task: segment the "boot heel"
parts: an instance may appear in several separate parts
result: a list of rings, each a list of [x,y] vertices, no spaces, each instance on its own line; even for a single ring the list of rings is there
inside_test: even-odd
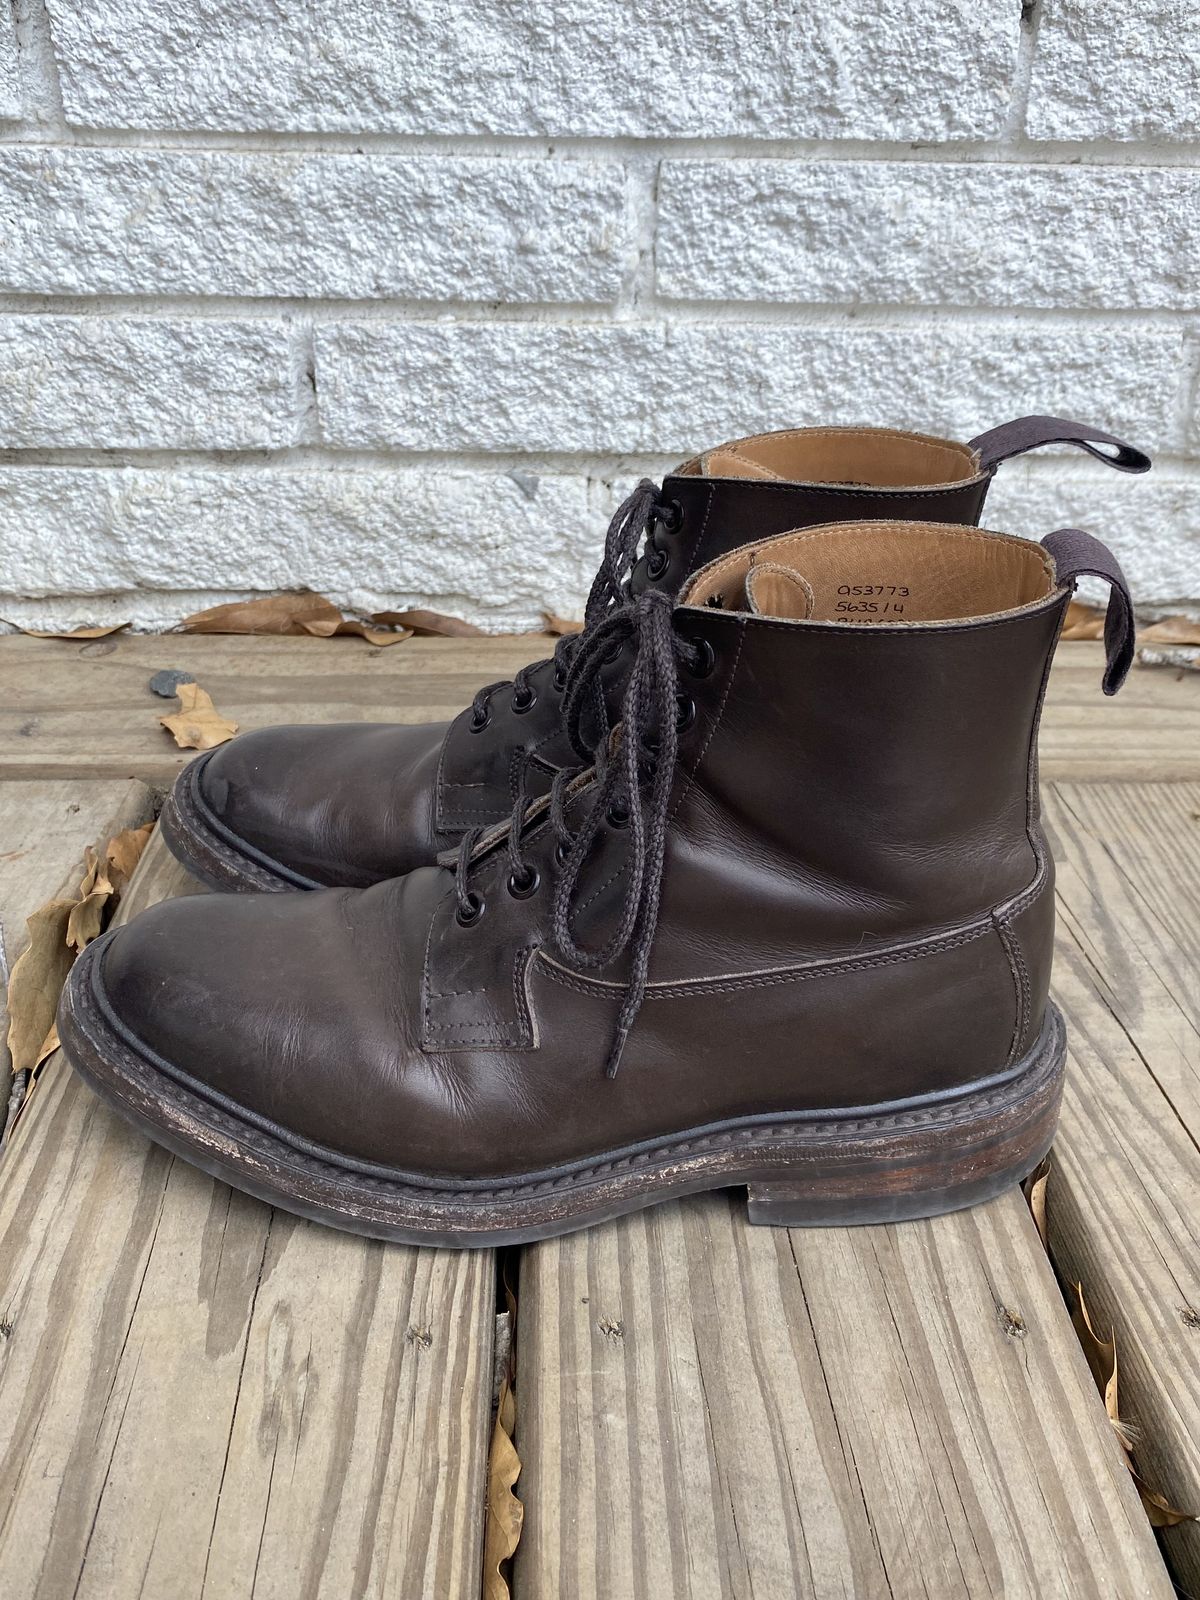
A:
[[[916,1111],[890,1112],[885,1108],[833,1124],[810,1123],[796,1130],[792,1149],[747,1181],[747,1208],[749,1223],[774,1227],[831,1226],[894,1222],[932,1216],[991,1200],[1025,1179],[1050,1148],[1056,1127],[1065,1065],[1065,1032],[1058,1009],[1049,1004],[1041,1035],[1019,1070],[1003,1082]]]

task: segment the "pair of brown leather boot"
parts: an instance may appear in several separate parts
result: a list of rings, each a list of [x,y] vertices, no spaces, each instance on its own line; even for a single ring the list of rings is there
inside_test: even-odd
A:
[[[746,1187],[751,1220],[783,1224],[876,1221],[932,1214],[990,1197],[1034,1168],[1053,1138],[1064,1065],[1063,1019],[1048,1000],[1054,872],[1039,821],[1035,733],[1053,650],[1078,575],[1096,573],[1110,583],[1105,691],[1116,691],[1133,657],[1132,605],[1117,563],[1094,538],[1070,529],[1036,543],[975,527],[997,465],[1040,443],[1074,442],[1123,471],[1146,471],[1150,460],[1107,434],[1042,416],[1007,424],[967,444],[874,428],[798,430],[724,444],[632,494],[614,519],[580,634],[510,682],[488,686],[450,726],[293,727],[245,735],[194,762],[178,779],[161,822],[171,850],[213,888],[261,892],[172,900],[94,943],[76,965],[61,1004],[59,1031],[76,1068],[124,1115],[184,1158],[286,1209],[381,1238],[448,1245],[496,1244],[548,1236],[696,1189]]]

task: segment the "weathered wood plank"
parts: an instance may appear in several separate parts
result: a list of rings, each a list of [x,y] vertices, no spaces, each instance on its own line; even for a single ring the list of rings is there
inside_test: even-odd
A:
[[[161,786],[169,783],[190,754],[176,749],[156,719],[173,705],[150,694],[146,682],[156,670],[173,667],[195,673],[223,711],[247,729],[288,721],[379,720],[419,721],[449,718],[461,710],[481,684],[510,676],[516,668],[547,653],[552,641],[538,635],[491,639],[423,639],[375,650],[360,640],[122,636],[96,641],[46,641],[14,636],[0,638],[0,667],[8,692],[0,717],[0,776],[136,776]],[[1155,669],[1135,670],[1119,700],[1104,700],[1099,691],[1101,648],[1093,643],[1069,643],[1059,649],[1041,732],[1042,772],[1058,777],[1200,778],[1200,676]]]
[[[1146,1480],[1180,1508],[1200,1513],[1200,785],[1054,786],[1045,803],[1058,857],[1059,935],[1054,987],[1069,1022],[1071,1069],[1047,1200],[1051,1248],[1064,1279],[1082,1282],[1097,1327],[1116,1326],[1122,1415],[1135,1428],[1137,1465]],[[1184,1592],[1200,1593],[1200,1524],[1188,1523],[1163,1533],[1165,1548]]]
[[[0,716],[0,776],[133,775],[165,786],[194,753],[179,750],[157,721],[176,704],[150,693],[148,679],[166,667],[194,673],[221,710],[247,730],[279,723],[366,720],[427,721],[456,716],[482,684],[511,676],[517,668],[548,653],[553,641],[537,635],[492,639],[416,639],[378,649],[352,638],[329,640],[284,638],[124,635],[83,644],[12,636],[0,638],[0,667],[8,692]]]
[[[424,1252],[360,1240],[276,1213],[185,1166],[122,1125],[56,1057],[0,1172],[0,1313],[12,1330],[0,1343],[0,1592],[9,1600],[112,1600],[116,1595],[158,1600],[437,1595],[474,1600],[478,1596],[495,1284],[490,1255]],[[126,912],[192,886],[154,840],[127,899]]]
[[[77,888],[82,873],[84,845],[100,843],[125,828],[139,825],[153,815],[151,793],[142,783],[111,779],[98,781],[42,780],[0,782],[0,1131],[3,1127],[10,1063],[7,1046],[6,976],[27,944],[26,919],[47,900]]]
[[[899,1227],[784,1232],[747,1226],[740,1196],[714,1196],[665,1207],[525,1251],[521,1268],[518,1436],[527,1524],[517,1558],[515,1600],[676,1595],[832,1600],[1089,1597],[1171,1596],[1170,1584],[1021,1196],[1015,1192],[983,1209]]]

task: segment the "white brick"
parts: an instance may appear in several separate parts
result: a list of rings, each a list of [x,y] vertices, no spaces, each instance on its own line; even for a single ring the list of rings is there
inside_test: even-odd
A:
[[[1200,121],[1200,13],[1194,0],[1046,0],[1036,48],[1026,127],[1033,138],[1050,140],[1118,139],[1122,140],[1195,139]]]
[[[998,474],[987,501],[983,521],[987,527],[1037,538],[1058,527],[1075,526],[1090,530],[1109,544],[1128,577],[1136,601],[1148,605],[1200,599],[1200,480],[1194,474],[1156,467],[1148,476],[1131,476],[1079,467],[1065,468],[1043,462],[1027,465],[1015,461]],[[1102,584],[1094,589],[1096,599],[1105,594]]]
[[[771,0],[642,0],[638,4],[584,0],[461,0],[439,5],[348,0],[316,9],[300,0],[257,6],[229,0],[199,6],[164,6],[161,0],[49,0],[66,110],[70,121],[92,127],[260,129],[569,135],[827,137],[911,139],[994,135],[1000,131],[1009,97],[1018,40],[1018,7],[965,0],[846,0],[787,5]]]
[[[659,292],[681,299],[994,306],[1194,308],[1200,276],[1200,173],[1186,169],[939,163],[729,161],[664,163],[656,257]]]
[[[41,315],[0,317],[0,447],[93,448],[243,448],[284,446],[296,441],[294,389],[286,325],[278,321],[260,324]]]
[[[966,438],[1012,415],[1030,411],[1075,415],[1158,447],[1173,426],[1183,345],[1179,332],[1113,327],[1051,328],[1038,325],[886,327],[776,325],[564,326],[374,322],[329,324],[317,331],[317,379],[322,438],[337,446],[451,450],[679,454],[757,429],[853,422],[905,426]]]
[[[623,170],[616,166],[564,160],[430,157],[420,160],[378,155],[196,153],[9,147],[0,150],[0,289],[66,294],[141,293],[529,301],[612,301],[618,290],[628,248]]]
[[[11,7],[6,6],[0,18],[0,119],[19,119],[23,113],[21,82],[13,17]]]
[[[0,591],[29,598],[139,591],[270,591],[309,585],[344,605],[370,610],[413,603],[514,627],[539,625],[542,605],[577,615],[596,564],[604,529],[590,518],[585,478],[406,470],[387,471],[315,469],[177,470],[0,467],[0,527],[3,533]]]

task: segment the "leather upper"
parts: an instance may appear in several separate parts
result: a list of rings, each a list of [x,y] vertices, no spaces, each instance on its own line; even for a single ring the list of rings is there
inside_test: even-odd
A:
[[[673,619],[676,632],[709,645],[680,687],[694,707],[681,738],[668,813],[662,899],[646,995],[615,1079],[604,1078],[605,1053],[628,973],[625,958],[594,974],[565,962],[549,932],[556,836],[544,813],[529,824],[522,847],[542,886],[526,899],[512,894],[504,840],[482,840],[469,875],[484,912],[468,927],[457,918],[453,872],[435,865],[361,891],[178,900],[152,909],[106,943],[99,977],[112,1017],[168,1070],[305,1140],[362,1163],[457,1179],[541,1171],[686,1129],[751,1115],[858,1107],[946,1091],[1006,1069],[1037,1031],[1045,1003],[1053,913],[1049,861],[1038,818],[1034,751],[1041,692],[1070,591],[1045,578],[1043,594],[987,615],[883,626],[750,615],[739,591],[718,608],[704,603],[739,573],[698,577]],[[574,902],[574,935],[594,948],[611,928],[630,855],[630,825],[612,819],[596,841]],[[965,529],[944,556],[979,593],[993,593],[1006,558],[994,538]]]

